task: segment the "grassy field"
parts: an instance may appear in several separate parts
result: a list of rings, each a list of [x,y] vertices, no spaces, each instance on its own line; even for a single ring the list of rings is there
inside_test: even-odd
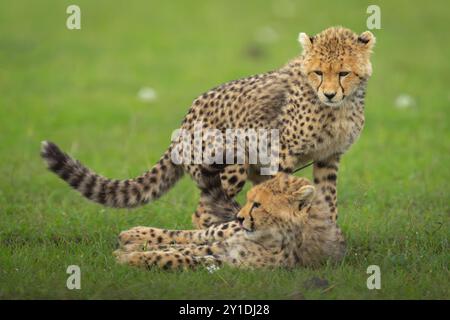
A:
[[[34,298],[91,299],[111,298],[210,299],[450,299],[449,249],[450,129],[450,84],[448,1],[421,2],[417,4],[407,1],[325,1],[159,1],[18,1],[0,1],[0,299]],[[343,158],[339,184],[340,222],[348,241],[349,252],[341,265],[291,271],[242,271],[225,268],[211,274],[204,270],[193,272],[148,272],[117,265],[112,255],[119,231],[138,225],[148,225],[171,228],[189,228],[199,194],[193,182],[185,178],[165,196],[156,202],[135,210],[108,209],[86,201],[46,170],[39,156],[40,140],[50,139],[101,174],[116,178],[136,176],[156,162],[169,143],[171,132],[179,125],[191,102],[197,95],[222,82],[277,68],[299,53],[297,34],[301,31],[313,34],[331,25],[343,25],[360,32],[366,30],[366,6],[376,3],[382,8],[382,30],[373,30],[378,40],[373,58],[374,74],[369,84],[366,105],[366,126],[360,139]],[[74,2],[82,8],[82,30],[66,30],[66,7]],[[82,289],[70,291],[66,287],[67,265],[80,265]],[[368,290],[366,269],[371,264],[381,266],[382,290]],[[144,103],[136,97],[142,87],[153,87],[159,96],[154,103]],[[399,95],[409,95],[414,102],[400,109],[395,102]],[[307,286],[307,281],[314,277],[326,279],[329,283],[322,287]]]

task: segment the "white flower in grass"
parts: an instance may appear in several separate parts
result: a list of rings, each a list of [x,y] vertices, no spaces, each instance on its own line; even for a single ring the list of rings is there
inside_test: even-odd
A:
[[[207,271],[212,274],[213,273],[221,269],[219,268],[221,267],[216,266],[218,265],[212,264],[207,266],[206,267]]]
[[[156,91],[152,88],[148,87],[143,87],[139,90],[138,95],[138,97],[140,101],[145,102],[149,102],[147,103],[153,102],[157,99],[157,95]]]
[[[256,41],[260,43],[273,43],[277,41],[279,37],[278,33],[271,27],[270,26],[266,26],[259,29],[256,34]]]
[[[295,1],[287,0],[277,0],[273,2],[273,11],[275,15],[281,18],[292,18],[295,16],[296,12],[296,6],[294,2]]]
[[[395,107],[401,109],[406,109],[412,107],[413,107],[417,104],[416,103],[415,99],[411,96],[407,94],[399,94],[395,100]]]

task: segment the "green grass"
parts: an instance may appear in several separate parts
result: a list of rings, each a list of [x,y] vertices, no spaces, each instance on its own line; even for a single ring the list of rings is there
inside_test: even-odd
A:
[[[178,127],[192,100],[202,92],[222,82],[279,67],[299,52],[296,36],[301,30],[312,34],[332,25],[343,25],[360,32],[365,31],[366,7],[375,1],[326,2],[322,1],[296,2],[292,11],[284,0],[278,9],[274,9],[276,1],[170,1],[150,3],[146,1],[11,1],[0,2],[0,298],[57,298],[70,299],[131,298],[170,299],[183,298],[242,299],[251,298],[362,299],[450,299],[449,251],[450,108],[450,45],[448,41],[448,1],[419,2],[399,1],[379,1],[382,12],[382,29],[374,31],[378,41],[373,58],[374,74],[369,84],[366,105],[366,126],[360,139],[343,158],[339,184],[340,223],[348,241],[349,252],[341,265],[291,271],[244,271],[225,268],[212,275],[205,271],[177,272],[143,271],[117,265],[112,256],[117,234],[122,230],[138,225],[178,228],[191,228],[190,216],[196,205],[198,193],[193,182],[185,178],[160,200],[136,210],[107,209],[83,199],[45,169],[39,155],[40,140],[51,139],[101,174],[117,178],[135,176],[155,163],[168,145],[172,130]],[[82,31],[70,31],[65,28],[66,7],[74,2],[81,6]],[[80,265],[82,272],[82,290],[69,291],[66,287],[66,267],[71,264]],[[382,275],[382,290],[368,290],[366,268],[372,264],[380,265]],[[151,104],[141,103],[136,96],[142,86],[152,86],[158,93],[158,100]],[[274,43],[256,43],[257,31],[269,25],[279,35]],[[409,109],[397,109],[393,103],[399,94],[410,94],[417,104]],[[325,278],[330,282],[328,288],[310,289],[303,282],[313,277]],[[249,51],[262,53],[249,56]]]

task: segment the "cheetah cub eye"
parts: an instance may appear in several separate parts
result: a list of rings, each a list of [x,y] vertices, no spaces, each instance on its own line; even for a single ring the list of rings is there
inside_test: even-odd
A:
[[[346,71],[341,71],[343,72],[339,72],[339,77],[344,77],[350,74],[350,72]]]

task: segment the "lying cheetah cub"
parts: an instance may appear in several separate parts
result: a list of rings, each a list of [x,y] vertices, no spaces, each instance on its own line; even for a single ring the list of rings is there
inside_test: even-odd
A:
[[[339,227],[329,217],[328,209],[321,194],[315,192],[315,188],[306,178],[300,178],[279,172],[275,177],[252,188],[247,195],[247,202],[237,215],[236,220],[200,230],[177,231],[146,227],[136,227],[121,233],[119,237],[121,248],[115,252],[118,262],[135,266],[148,267],[157,267],[167,269],[180,269],[194,268],[200,265],[213,263],[218,265],[225,264],[235,267],[245,268],[315,266],[327,260],[338,261],[343,257],[345,250],[345,242]]]

